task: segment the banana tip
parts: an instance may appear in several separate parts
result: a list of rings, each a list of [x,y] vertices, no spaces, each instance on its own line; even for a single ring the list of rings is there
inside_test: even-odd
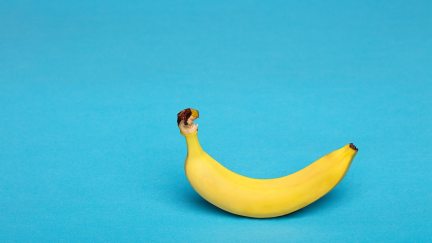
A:
[[[349,146],[350,148],[356,151],[358,151],[358,148],[352,143],[350,143]]]

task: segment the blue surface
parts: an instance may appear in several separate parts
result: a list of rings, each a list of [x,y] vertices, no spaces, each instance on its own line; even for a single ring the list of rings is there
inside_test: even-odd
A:
[[[125,242],[220,242],[224,241],[289,242],[424,242],[432,239],[432,173],[432,108],[432,1],[297,1],[289,3],[285,1],[193,1],[79,2],[1,1],[0,6],[0,241]],[[176,126],[176,113],[187,106],[200,109],[200,137],[203,147],[228,168],[252,177],[275,177],[291,173],[302,168],[319,157],[351,141],[361,149],[348,174],[338,187],[320,201],[292,215],[268,220],[258,220],[233,216],[208,205],[193,192],[184,175],[185,143]]]

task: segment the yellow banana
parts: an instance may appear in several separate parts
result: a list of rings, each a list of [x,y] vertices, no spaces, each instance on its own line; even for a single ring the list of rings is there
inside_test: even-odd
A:
[[[238,174],[228,169],[219,163],[204,151],[200,145],[197,133],[197,125],[192,122],[198,117],[198,111],[190,108],[178,113],[178,123],[181,134],[185,136],[187,145],[187,156],[185,164],[185,170],[188,180],[197,193],[212,204],[224,210],[237,215],[256,218],[267,218],[285,215],[300,209],[314,202],[332,190],[342,179],[348,170],[353,159],[357,152],[357,148],[351,143],[326,155],[304,168],[292,174],[283,177],[270,179],[255,179]]]

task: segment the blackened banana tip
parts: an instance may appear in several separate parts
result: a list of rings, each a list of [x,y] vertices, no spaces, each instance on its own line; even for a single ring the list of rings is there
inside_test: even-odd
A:
[[[356,151],[358,151],[358,148],[352,143],[350,143],[349,146],[350,148]]]

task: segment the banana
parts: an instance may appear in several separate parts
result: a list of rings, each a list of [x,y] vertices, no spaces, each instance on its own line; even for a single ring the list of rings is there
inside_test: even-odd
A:
[[[346,145],[324,156],[302,169],[294,173],[280,178],[262,179],[251,178],[236,173],[228,169],[214,159],[202,149],[198,137],[198,125],[193,122],[199,115],[197,110],[189,108],[179,112],[177,121],[181,134],[186,138],[187,148],[187,155],[185,165],[186,175],[191,185],[197,193],[210,203],[228,212],[238,215],[255,218],[268,218],[282,216],[303,208],[319,199],[329,192],[340,182],[347,172],[358,150],[352,143]]]

